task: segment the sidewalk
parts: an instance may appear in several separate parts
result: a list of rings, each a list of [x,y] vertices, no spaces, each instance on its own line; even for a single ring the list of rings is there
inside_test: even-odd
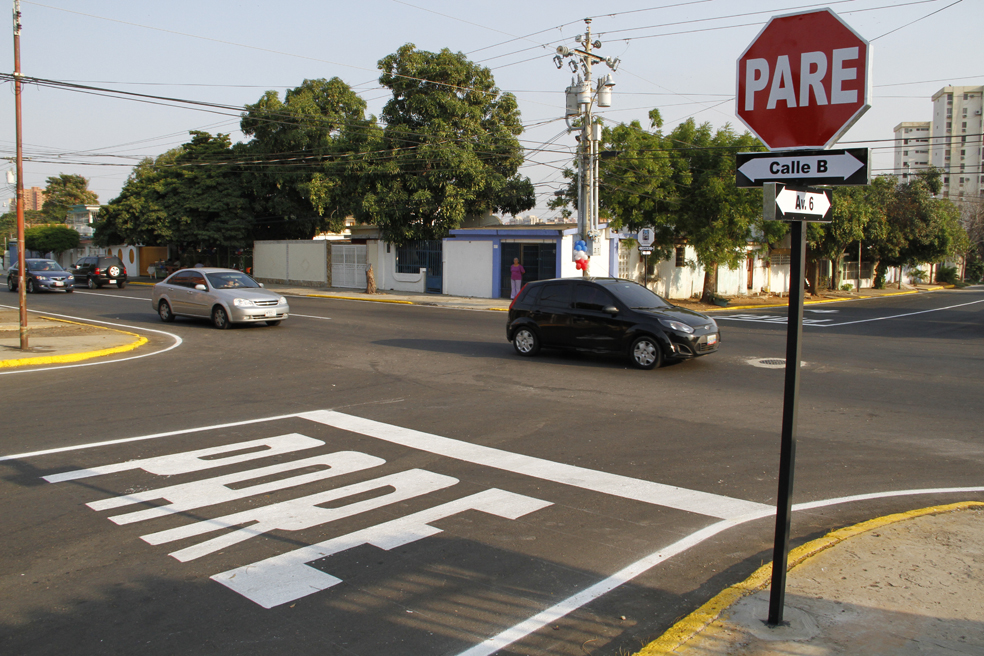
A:
[[[747,580],[724,591],[639,652],[636,656],[671,654],[690,656],[823,656],[841,655],[894,656],[984,654],[984,502],[966,502],[884,517],[836,531],[790,552],[782,626],[774,628],[767,626],[771,564],[760,569]]]
[[[145,344],[148,340],[138,334],[99,326],[49,317],[31,312],[28,316],[28,350],[20,350],[20,322],[18,310],[0,308],[0,370],[21,367],[71,363],[126,352]]]

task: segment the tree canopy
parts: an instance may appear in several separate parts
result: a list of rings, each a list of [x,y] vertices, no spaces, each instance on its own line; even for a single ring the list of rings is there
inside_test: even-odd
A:
[[[256,219],[253,237],[263,239],[311,238],[320,230],[341,231],[345,217],[357,211],[357,190],[364,167],[364,152],[378,131],[374,118],[365,116],[366,103],[339,78],[304,80],[300,86],[286,92],[283,101],[275,91],[267,91],[256,104],[247,105],[241,123],[242,132],[253,139],[235,148],[243,168],[243,183]]]
[[[445,237],[449,230],[459,227],[466,216],[491,210],[517,214],[536,205],[531,182],[517,174],[524,157],[517,137],[523,132],[515,96],[498,90],[490,70],[469,61],[464,55],[444,49],[437,53],[419,50],[411,43],[379,61],[380,84],[393,92],[381,115],[384,126],[380,135],[369,142],[373,149],[367,156],[367,165],[361,178],[361,206],[355,215],[366,222],[378,224],[385,239],[395,243]]]
[[[73,174],[60,174],[46,179],[45,200],[41,210],[48,223],[64,223],[69,207],[73,205],[98,205],[98,196],[88,188],[89,181],[82,176]]]
[[[173,243],[198,247],[219,245],[239,248],[247,243],[251,235],[252,219],[243,191],[238,169],[231,163],[232,149],[228,135],[215,135],[193,130],[191,141],[151,161],[146,160],[137,166],[125,184],[119,197],[102,209],[94,240],[101,245],[124,242],[151,245]]]
[[[53,253],[57,255],[64,251],[77,248],[80,242],[80,236],[77,231],[64,225],[50,224],[27,228],[24,233],[26,250],[44,253]]]

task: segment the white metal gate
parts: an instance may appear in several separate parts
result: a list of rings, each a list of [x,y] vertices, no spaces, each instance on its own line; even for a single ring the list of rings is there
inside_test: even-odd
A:
[[[331,283],[332,287],[365,289],[367,284],[366,277],[366,244],[331,244],[331,270],[332,276]]]

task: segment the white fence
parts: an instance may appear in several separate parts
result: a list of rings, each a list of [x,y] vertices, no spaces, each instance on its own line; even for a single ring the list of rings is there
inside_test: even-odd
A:
[[[367,254],[366,244],[331,244],[331,287],[366,289],[367,283],[366,274]]]
[[[329,285],[330,281],[328,267],[329,259],[328,242],[323,240],[296,240],[292,241],[254,241],[253,262],[253,272],[255,277],[262,281],[298,284],[306,286]]]

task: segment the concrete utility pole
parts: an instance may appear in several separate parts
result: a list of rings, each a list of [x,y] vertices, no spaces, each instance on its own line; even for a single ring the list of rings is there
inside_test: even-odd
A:
[[[566,117],[569,131],[576,130],[570,124],[571,117],[579,117],[581,121],[578,151],[579,172],[578,207],[578,231],[581,239],[589,244],[589,253],[594,253],[595,242],[600,235],[598,229],[599,196],[598,173],[599,150],[603,126],[593,123],[592,107],[595,102],[601,107],[611,107],[611,89],[615,84],[609,75],[598,80],[596,85],[592,86],[592,64],[597,63],[606,63],[612,71],[617,70],[619,59],[603,58],[593,53],[592,49],[600,49],[602,45],[598,40],[592,41],[591,30],[591,19],[585,19],[586,31],[584,35],[578,35],[574,38],[583,47],[571,49],[566,46],[558,46],[554,60],[557,67],[562,68],[564,58],[571,58],[568,63],[578,76],[566,90]],[[583,270],[585,278],[589,276],[589,271],[587,267]]]
[[[16,205],[18,256],[18,284],[20,327],[20,348],[24,350],[28,349],[28,336],[25,277],[25,243],[23,173],[22,122],[21,97],[20,40],[21,26],[20,0],[13,1],[14,55],[14,65],[16,144]]]

